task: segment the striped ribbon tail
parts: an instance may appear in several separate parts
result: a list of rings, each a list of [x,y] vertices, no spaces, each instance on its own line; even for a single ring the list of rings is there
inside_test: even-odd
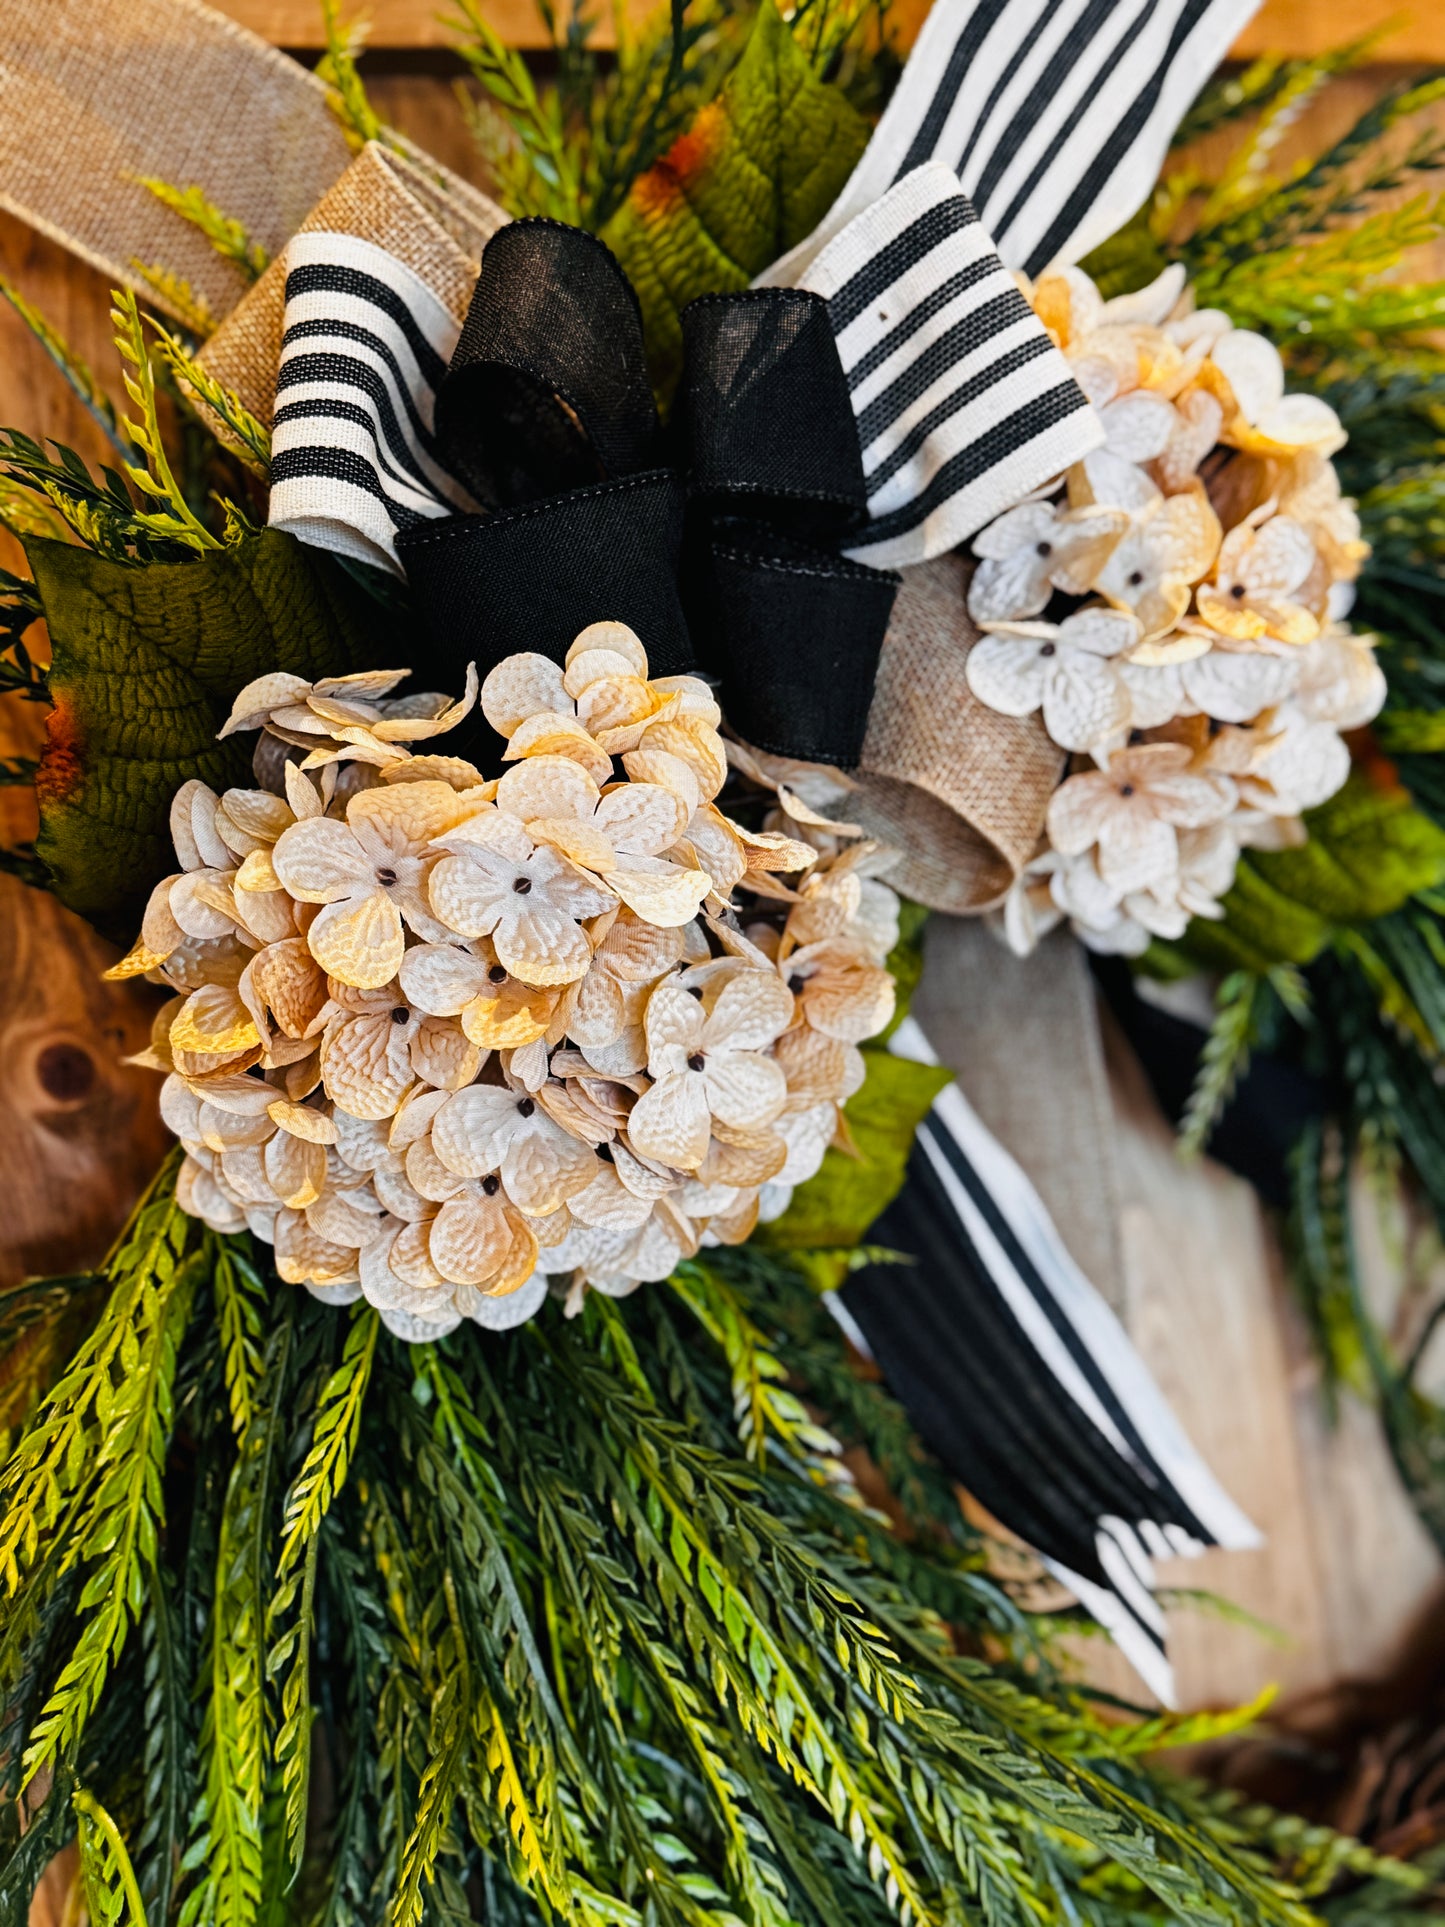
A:
[[[825,298],[853,406],[867,481],[869,524],[850,555],[878,567],[900,567],[943,554],[1104,443],[1104,429],[1059,352],[1021,294],[972,206],[947,168],[932,162],[913,171],[848,225],[807,268],[797,284]]]
[[[1153,1570],[1154,1559],[1195,1555],[1210,1545],[1239,1550],[1260,1544],[1256,1529],[1221,1488],[1188,1440],[1112,1311],[1074,1263],[1038,1195],[1018,1164],[989,1133],[955,1085],[948,1086],[918,1132],[904,1189],[870,1233],[870,1241],[909,1252],[915,1264],[869,1268],[852,1277],[833,1303],[841,1324],[875,1359],[939,1461],[1003,1524],[1026,1542],[1114,1639],[1149,1688],[1168,1706],[1175,1696]],[[909,1018],[891,1041],[898,1055],[937,1061],[917,1023]]]
[[[1036,275],[1047,266],[1075,262],[1124,224],[1146,200],[1183,114],[1260,0],[936,0],[883,117],[850,180],[822,223],[768,278],[794,283],[829,242],[901,179],[930,160],[945,165],[970,197],[1006,265]]]
[[[399,531],[473,506],[463,487],[437,460],[433,421],[435,397],[459,334],[458,323],[418,275],[396,258],[370,242],[342,233],[315,231],[298,234],[288,245],[285,321],[273,423],[270,522],[304,541],[401,573],[394,540]]]

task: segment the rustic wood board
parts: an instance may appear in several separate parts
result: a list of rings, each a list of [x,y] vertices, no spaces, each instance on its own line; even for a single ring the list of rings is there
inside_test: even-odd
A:
[[[1423,61],[1445,59],[1445,11],[1425,4],[1407,12],[1391,0],[1358,0],[1346,10],[1337,0],[1267,0],[1231,49],[1235,58],[1250,58],[1269,53],[1313,54],[1325,51],[1368,31],[1386,28],[1379,54],[1392,60]],[[454,44],[455,32],[448,24],[448,9],[437,0],[368,0],[351,10],[369,18],[372,49],[441,49]],[[214,0],[224,12],[273,43],[298,50],[314,50],[324,45],[319,0]],[[506,40],[524,49],[551,44],[533,0],[482,0],[482,14]],[[891,18],[902,42],[908,42],[927,10],[927,0],[895,0]],[[626,18],[637,22],[656,11],[656,0],[624,0]],[[599,17],[596,44],[614,44],[609,7],[591,7]]]

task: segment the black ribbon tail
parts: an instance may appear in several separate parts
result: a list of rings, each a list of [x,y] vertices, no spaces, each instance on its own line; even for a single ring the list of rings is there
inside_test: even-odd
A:
[[[881,647],[900,578],[843,558],[838,547],[866,522],[867,494],[854,415],[825,300],[797,289],[765,289],[695,300],[682,316],[685,360],[678,424],[690,454],[693,493],[684,579],[684,604],[702,661],[720,683],[720,700],[731,725],[751,744],[770,752],[849,767],[859,762]]]

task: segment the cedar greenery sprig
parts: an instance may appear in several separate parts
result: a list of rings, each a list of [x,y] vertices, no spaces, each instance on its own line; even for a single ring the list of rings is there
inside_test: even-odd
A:
[[[166,207],[197,228],[220,256],[232,262],[249,282],[255,282],[269,264],[268,252],[250,237],[241,222],[225,214],[198,185],[177,186],[157,177],[141,176],[138,182]]]

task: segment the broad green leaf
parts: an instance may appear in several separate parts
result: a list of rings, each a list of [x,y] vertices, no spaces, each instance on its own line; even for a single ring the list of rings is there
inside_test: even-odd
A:
[[[665,402],[675,386],[681,359],[681,309],[699,295],[745,289],[757,274],[811,232],[835,199],[868,141],[868,124],[838,88],[819,80],[770,0],[763,0],[745,51],[717,98],[705,105],[664,157],[639,177],[601,234],[625,268],[640,298],[653,382]]]
[[[26,548],[49,628],[53,654],[50,689],[54,704],[37,782],[41,818],[37,846],[60,900],[110,934],[128,941],[152,883],[174,866],[167,827],[170,798],[183,781],[198,776],[217,788],[247,779],[253,742],[249,737],[215,741],[237,689],[258,674],[281,668],[309,678],[375,665],[385,644],[383,612],[328,559],[275,530],[184,563],[129,566],[57,541],[31,537]]]
[[[1404,789],[1383,790],[1357,774],[1334,798],[1308,815],[1309,841],[1299,849],[1255,856],[1252,863],[1275,888],[1339,924],[1368,922],[1397,909],[1418,891],[1438,886],[1445,878],[1445,832],[1413,805]]]
[[[797,1189],[786,1213],[754,1234],[757,1242],[785,1248],[848,1247],[861,1243],[874,1220],[899,1192],[916,1131],[938,1092],[952,1079],[949,1070],[893,1056],[884,1050],[866,1050],[867,1074],[864,1084],[843,1108],[859,1157],[830,1147],[817,1174]]]
[[[1234,886],[1223,901],[1226,915],[1222,922],[1192,922],[1184,942],[1189,954],[1208,964],[1262,971],[1279,962],[1307,964],[1325,947],[1335,927],[1368,923],[1401,907],[1412,895],[1445,882],[1445,832],[1413,805],[1404,789],[1382,789],[1358,773],[1327,803],[1307,814],[1308,842],[1294,851],[1249,853],[1241,862]]]

